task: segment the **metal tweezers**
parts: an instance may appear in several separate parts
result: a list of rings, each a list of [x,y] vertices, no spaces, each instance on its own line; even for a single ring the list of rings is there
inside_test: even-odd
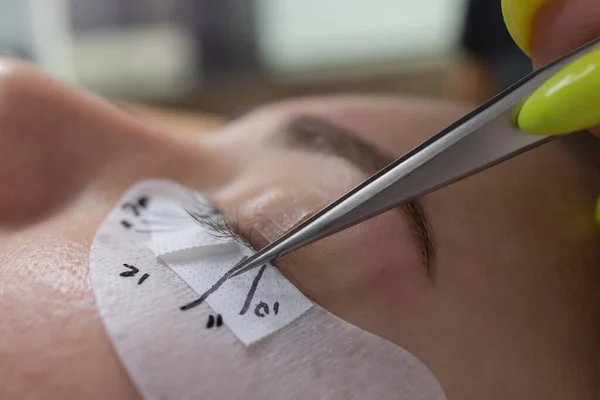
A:
[[[378,172],[323,209],[252,256],[239,263],[230,273],[230,278],[272,262],[295,250],[376,216],[411,200],[477,173],[547,142],[552,137],[526,134],[516,126],[515,119],[520,105],[544,83],[564,67],[593,49],[600,42],[600,38],[596,38],[544,67],[528,75],[483,105],[468,114]]]

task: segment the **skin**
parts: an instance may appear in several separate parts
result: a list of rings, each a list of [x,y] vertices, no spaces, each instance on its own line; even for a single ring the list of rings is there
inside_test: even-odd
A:
[[[544,4],[536,13],[532,23],[531,44],[531,56],[533,64],[536,68],[542,66],[565,53],[591,40],[600,35],[600,25],[598,21],[600,17],[600,4],[593,0],[551,0]],[[595,135],[600,137],[600,126],[595,126],[590,129]]]
[[[482,103],[491,98],[494,94],[498,92],[494,78],[492,73],[482,60],[469,54],[463,54],[459,61],[452,65],[449,70],[448,75],[445,79],[444,94],[446,98],[458,101],[465,102]]]
[[[300,115],[320,116],[399,156],[467,112],[471,107],[423,99],[345,97],[297,100],[266,107],[205,137],[183,136],[144,125],[122,111],[50,79],[29,66],[5,60],[0,63],[0,320],[0,398],[135,398],[139,397],[117,358],[98,315],[87,275],[89,250],[96,229],[124,191],[139,180],[158,177],[172,179],[204,192],[233,218],[257,247],[267,242],[260,232],[296,202],[315,210],[365,178],[366,174],[343,159],[269,145],[268,139],[281,133],[283,124]],[[584,150],[590,143],[553,142],[421,199],[436,243],[435,261],[429,274],[423,263],[406,216],[394,210],[301,250],[278,263],[283,273],[314,301],[344,319],[404,347],[427,364],[440,381],[449,399],[597,398],[600,276],[599,232],[590,219],[600,181],[600,172],[585,162]]]

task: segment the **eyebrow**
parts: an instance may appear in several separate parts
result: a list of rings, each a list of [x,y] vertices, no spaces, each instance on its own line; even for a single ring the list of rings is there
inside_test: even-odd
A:
[[[301,115],[294,118],[285,125],[281,133],[272,138],[273,143],[289,148],[324,154],[344,159],[370,176],[374,174],[395,160],[395,157],[387,152],[348,129],[338,126],[323,118],[309,115]],[[399,207],[402,212],[409,217],[412,232],[420,251],[423,263],[427,269],[427,273],[431,276],[431,268],[435,253],[432,236],[423,206],[419,200],[414,200]]]

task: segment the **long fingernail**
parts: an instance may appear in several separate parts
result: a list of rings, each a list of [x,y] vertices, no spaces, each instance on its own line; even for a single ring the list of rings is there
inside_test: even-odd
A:
[[[595,214],[595,220],[598,226],[600,226],[600,197],[599,197],[596,205]]]
[[[569,65],[551,78],[536,90],[523,104],[518,114],[517,123],[520,129],[531,134],[556,135],[574,132],[600,124],[600,50],[594,50]]]
[[[541,6],[550,0],[502,0],[502,10],[506,26],[514,41],[527,55],[531,56],[531,37],[533,20]]]

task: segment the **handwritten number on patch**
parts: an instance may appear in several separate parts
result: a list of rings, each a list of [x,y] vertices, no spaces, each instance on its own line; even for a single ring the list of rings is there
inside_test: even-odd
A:
[[[123,277],[131,277],[136,275],[139,271],[139,269],[134,266],[128,264],[124,264],[122,265],[130,270],[120,273],[119,275]]]
[[[232,269],[228,271],[212,286],[197,299],[181,307],[180,306],[180,310],[185,311],[196,307],[201,304],[213,293],[221,287],[235,270],[237,266],[247,258],[249,258],[245,255]]]
[[[133,214],[133,217],[138,218],[141,216],[143,210],[147,208],[150,198],[147,196],[141,196],[134,202],[128,202],[121,205],[121,209],[130,213]],[[126,229],[130,229],[133,227],[133,223],[128,220],[124,219],[120,221],[122,226]]]
[[[222,314],[217,314],[216,319],[213,315],[209,315],[208,320],[206,326],[207,329],[210,329],[214,327],[219,327],[223,325],[223,319],[221,315]]]
[[[125,203],[120,207],[124,210],[129,210],[137,217],[139,217],[141,214],[139,208],[140,207],[136,204],[130,203]]]
[[[149,279],[149,275],[148,273],[144,273],[140,279],[138,281],[138,285],[141,285],[148,277]]]
[[[133,225],[132,223],[126,220],[121,220],[120,222],[122,226],[126,229],[130,229]]]
[[[258,272],[253,281],[242,308],[239,313],[239,315],[243,315],[247,312],[249,308],[255,292],[262,277],[267,265],[263,265]]]
[[[137,204],[138,206],[145,209],[147,207],[149,200],[150,200],[148,196],[143,196],[139,198],[138,197]]]
[[[267,303],[260,301],[256,306],[254,310],[254,314],[257,316],[262,318],[269,314],[270,311]],[[273,306],[273,311],[274,315],[277,315],[279,310],[279,302],[275,302]]]
[[[181,307],[180,310],[185,311],[196,307],[205,301],[208,297],[222,286],[240,263],[244,261],[247,257],[245,256],[230,270],[226,273],[210,288],[197,299]],[[268,265],[263,265],[259,270],[254,278],[243,305],[238,315],[245,315],[250,308],[253,298],[259,283]],[[270,314],[270,310],[269,305],[261,301],[254,307],[254,314],[258,317],[262,318]],[[276,301],[273,305],[273,315],[278,315],[280,304]],[[209,316],[207,328],[212,324]]]
[[[120,273],[119,275],[122,277],[133,277],[139,272],[138,268],[132,265],[127,264],[123,264],[123,266],[127,268],[129,270]],[[150,274],[144,273],[140,278],[138,281],[138,285],[140,285],[149,278]]]

